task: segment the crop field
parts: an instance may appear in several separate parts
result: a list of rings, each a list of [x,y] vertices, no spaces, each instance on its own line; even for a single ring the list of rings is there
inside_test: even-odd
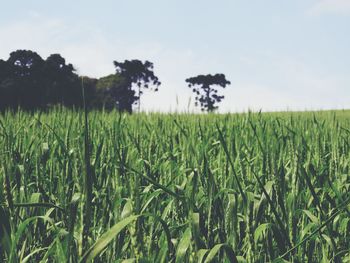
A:
[[[6,112],[0,116],[0,234],[1,241],[0,262],[257,262],[350,262],[350,111],[281,113],[209,114],[142,114],[126,115],[113,112],[91,111],[86,119],[83,111],[76,111],[57,108],[45,113]]]

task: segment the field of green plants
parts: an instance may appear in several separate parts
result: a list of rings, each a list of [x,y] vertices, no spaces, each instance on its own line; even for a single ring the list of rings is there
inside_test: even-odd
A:
[[[214,114],[143,114],[125,115],[114,112],[90,112],[86,120],[83,111],[56,109],[46,113],[8,112],[0,115],[0,235],[1,241],[0,262],[242,262],[350,262],[350,111],[304,113],[253,113],[224,115]]]

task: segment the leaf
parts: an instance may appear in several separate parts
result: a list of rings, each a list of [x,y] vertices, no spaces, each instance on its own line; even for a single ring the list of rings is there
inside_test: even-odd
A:
[[[305,235],[309,234],[310,231],[316,228],[317,228],[317,224],[316,224],[312,222],[311,222],[305,226],[302,230],[301,232],[300,239],[301,241],[305,236]]]
[[[85,253],[80,261],[81,262],[89,262],[95,258],[115,237],[127,226],[134,221],[139,217],[134,215],[126,218],[116,224],[105,233],[96,241],[94,245],[89,248]]]
[[[134,258],[129,258],[131,259],[126,259],[121,262],[122,263],[132,263],[136,262],[136,259]]]
[[[197,261],[198,263],[202,263],[205,257],[209,251],[209,249],[200,249],[197,253]]]
[[[201,237],[200,230],[200,217],[199,213],[192,213],[192,218],[191,223],[194,240],[196,245],[196,249],[204,248],[205,246],[205,244],[202,239],[201,241],[200,235]]]
[[[330,237],[325,234],[320,235],[323,237],[331,248],[334,249],[331,241]]]
[[[270,223],[266,223],[259,225],[256,229],[254,233],[254,241],[257,243],[261,236],[264,235],[267,230],[271,228],[272,224]]]
[[[302,210],[309,218],[312,222],[318,225],[319,225],[319,219],[310,212],[311,211],[306,210]]]
[[[246,263],[247,262],[245,258],[241,256],[237,256],[238,263]]]
[[[158,197],[159,194],[161,194],[161,190],[159,189],[155,191],[148,197],[148,199],[147,200],[142,207],[141,211],[141,215],[143,213],[154,199]]]
[[[44,152],[48,152],[49,150],[49,146],[47,142],[43,142],[45,143],[42,143],[42,151]]]
[[[14,238],[12,244],[14,244],[11,248],[11,252],[9,258],[9,262],[11,262],[15,261],[17,255],[16,254],[16,245],[19,244],[19,241],[22,235],[22,234],[30,223],[36,220],[38,220],[40,219],[51,224],[55,229],[56,227],[52,219],[46,216],[35,216],[27,219],[20,224],[14,236]]]
[[[176,263],[179,262],[184,262],[185,260],[186,253],[191,243],[191,228],[187,228],[182,237],[178,245],[176,253]]]
[[[57,237],[56,240],[56,253],[55,255],[57,262],[68,262],[67,259],[65,252],[63,248],[62,244],[59,239],[61,237]]]
[[[238,261],[234,252],[232,248],[227,244],[217,244],[211,249],[208,255],[205,260],[205,263],[208,263],[212,261],[221,249],[224,249],[228,258],[231,263],[238,263]]]
[[[47,246],[46,248],[42,248],[36,249],[29,254],[24,258],[23,259],[22,261],[21,259],[21,263],[25,263],[29,261],[30,258],[34,255],[47,249],[48,249]]]
[[[171,210],[173,205],[173,201],[174,203],[173,198],[167,205],[164,209],[162,214],[161,219],[165,220],[167,216]]]
[[[50,208],[55,208],[64,212],[64,209],[54,204],[41,202],[32,202],[30,203],[18,203],[14,204],[14,207],[33,207]]]
[[[31,195],[30,202],[31,203],[39,203],[41,198],[41,193],[34,193]]]
[[[130,199],[129,198],[123,208],[121,215],[121,219],[124,219],[128,217],[132,214],[133,210],[132,200]]]

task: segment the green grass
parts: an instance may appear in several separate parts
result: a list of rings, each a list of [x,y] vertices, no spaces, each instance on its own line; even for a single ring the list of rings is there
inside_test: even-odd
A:
[[[149,114],[121,115],[117,113],[89,112],[87,128],[83,112],[56,109],[46,113],[7,112],[0,116],[0,212],[1,262],[111,262],[350,262],[350,111],[315,112],[215,115],[167,114]]]

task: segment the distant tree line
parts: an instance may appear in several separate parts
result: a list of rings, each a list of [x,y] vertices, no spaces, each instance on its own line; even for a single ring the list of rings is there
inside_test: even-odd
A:
[[[82,93],[82,85],[84,88],[86,105],[91,108],[103,108],[109,110],[115,109],[132,113],[134,104],[140,106],[141,97],[145,89],[157,91],[161,83],[153,71],[153,63],[147,61],[143,62],[139,60],[126,60],[122,62],[114,61],[115,73],[98,79],[78,76],[72,64],[68,64],[60,54],[53,54],[44,59],[35,52],[28,50],[18,50],[11,53],[7,60],[0,60],[0,111],[7,109],[42,110],[58,104],[68,107],[79,108],[83,106]],[[224,97],[217,94],[217,89],[211,87],[214,85],[224,87],[230,83],[222,73],[214,75],[201,75],[187,79],[188,84],[196,95],[196,104],[200,103],[202,111],[212,111],[217,108],[216,103],[220,102]]]

